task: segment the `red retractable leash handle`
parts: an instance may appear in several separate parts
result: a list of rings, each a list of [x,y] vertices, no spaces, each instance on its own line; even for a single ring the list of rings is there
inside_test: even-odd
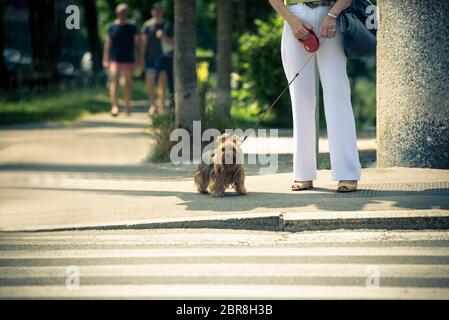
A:
[[[299,42],[304,45],[306,51],[312,53],[316,52],[319,48],[320,46],[320,42],[318,38],[312,29],[305,28],[309,31],[309,35],[302,39],[298,39]]]

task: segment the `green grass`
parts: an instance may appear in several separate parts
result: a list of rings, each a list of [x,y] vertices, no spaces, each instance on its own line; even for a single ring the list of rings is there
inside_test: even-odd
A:
[[[62,92],[51,92],[30,94],[25,96],[15,93],[4,95],[0,98],[0,124],[17,124],[33,122],[67,121],[74,120],[85,114],[105,112],[109,111],[110,105],[107,88],[103,86],[83,89],[74,89]],[[134,87],[134,99],[146,99],[144,83],[136,81]]]

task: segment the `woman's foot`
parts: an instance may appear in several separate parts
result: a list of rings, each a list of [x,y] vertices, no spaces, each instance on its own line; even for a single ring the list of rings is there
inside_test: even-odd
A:
[[[337,192],[344,193],[353,192],[357,190],[357,187],[358,181],[354,180],[341,180],[343,181],[339,181],[338,185]]]
[[[113,105],[110,112],[111,116],[116,117],[119,115],[119,107],[117,105]]]
[[[292,191],[301,191],[306,190],[313,189],[313,181],[294,181],[294,183],[292,186]]]

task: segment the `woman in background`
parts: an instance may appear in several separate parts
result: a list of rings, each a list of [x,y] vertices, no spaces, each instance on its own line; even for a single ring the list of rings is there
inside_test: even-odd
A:
[[[132,83],[135,65],[134,50],[139,55],[139,37],[136,26],[128,20],[129,10],[127,4],[119,4],[116,8],[116,13],[117,19],[108,27],[108,34],[105,43],[103,62],[104,68],[108,70],[111,102],[112,105],[111,110],[111,116],[118,116],[119,112],[118,95],[119,80],[121,76],[123,80],[125,102],[125,107],[126,115],[130,116],[130,107],[132,96]],[[137,60],[140,61],[139,56]]]

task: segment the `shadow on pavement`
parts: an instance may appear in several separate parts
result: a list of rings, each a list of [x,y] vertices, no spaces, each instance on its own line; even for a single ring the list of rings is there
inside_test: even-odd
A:
[[[289,193],[251,192],[245,196],[238,196],[230,191],[224,198],[215,199],[210,196],[193,192],[129,190],[103,189],[39,188],[25,187],[16,189],[80,192],[87,192],[91,194],[116,195],[131,197],[148,197],[151,202],[153,197],[162,202],[164,197],[176,197],[183,201],[176,204],[176,206],[186,206],[179,210],[194,211],[240,212],[266,208],[286,210],[290,213],[305,207],[314,206],[319,210],[330,211],[353,211],[366,210],[366,206],[380,204],[384,202],[389,202],[389,207],[401,209],[449,209],[449,188],[428,189],[420,191],[405,191],[372,189],[363,187],[356,192],[347,194],[341,194],[332,189],[317,188],[303,193]],[[128,201],[133,201],[130,197]]]
[[[0,165],[0,172],[4,171],[13,172],[48,172],[72,174],[90,174],[94,176],[103,177],[107,175],[115,178],[119,177],[135,179],[137,178],[144,179],[154,179],[191,178],[197,166],[192,164],[177,166],[170,163],[152,163],[149,162],[135,165],[92,165],[88,164],[84,165],[72,164],[42,164],[30,163],[10,164]],[[278,169],[276,173],[287,173],[292,172],[293,159],[292,154],[279,154],[278,161]],[[367,150],[365,151],[360,151],[360,157],[363,168],[371,167],[376,160],[376,150]],[[250,165],[247,164],[249,155],[245,155],[245,172],[247,176],[256,175],[260,174],[263,167],[258,164]],[[319,170],[326,169],[330,169],[330,164],[329,153],[320,153],[318,157]]]

